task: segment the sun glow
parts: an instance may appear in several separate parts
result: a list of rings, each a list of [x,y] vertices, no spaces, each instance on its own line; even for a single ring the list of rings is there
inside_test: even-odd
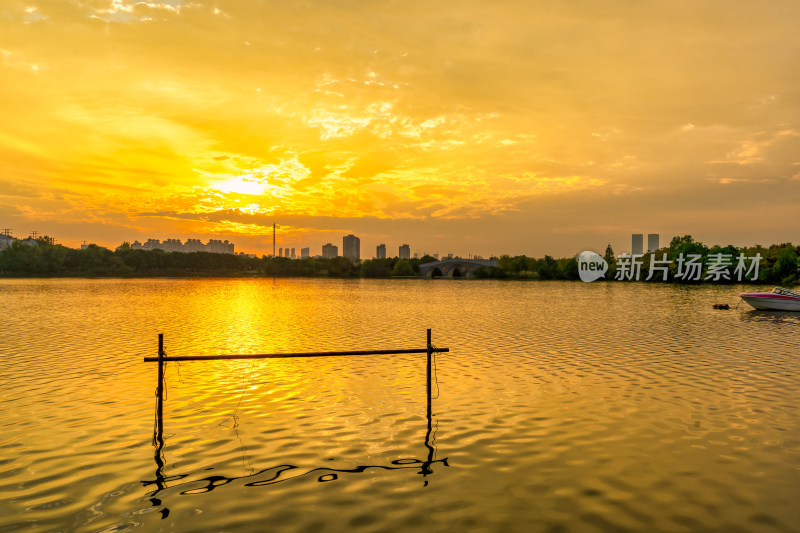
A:
[[[163,235],[214,238],[235,233],[239,248],[271,254],[273,222],[284,227],[282,239],[307,246],[359,232],[364,250],[383,242],[407,242],[425,248],[467,246],[455,253],[483,252],[573,254],[572,247],[585,247],[586,227],[616,227],[616,239],[649,226],[680,235],[706,227],[705,239],[734,242],[769,231],[791,241],[799,188],[800,119],[793,60],[800,51],[795,21],[800,19],[800,1],[774,0],[761,6],[740,0],[670,5],[657,10],[608,9],[606,5],[512,1],[508,10],[466,0],[455,13],[448,5],[369,2],[344,10],[321,0],[292,4],[228,1],[222,10],[208,0],[94,0],[77,2],[4,2],[0,19],[0,101],[8,104],[0,119],[0,224],[20,237],[34,229],[73,247],[89,238],[113,250],[120,242]],[[763,204],[763,217],[711,217],[704,202],[686,202],[687,198],[715,198],[734,214]],[[289,223],[309,228],[306,234],[290,233]],[[360,28],[347,35],[330,28]]]
[[[235,177],[214,183],[214,184],[210,187],[221,192],[230,194],[231,193],[257,196],[265,193],[266,189],[266,184],[251,180],[246,177]]]

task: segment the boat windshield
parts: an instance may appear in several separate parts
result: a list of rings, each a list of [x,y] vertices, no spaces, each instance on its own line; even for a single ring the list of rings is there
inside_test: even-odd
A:
[[[800,293],[785,288],[779,287],[775,287],[771,292],[774,294],[778,294],[786,296],[792,296],[790,297],[800,298]]]

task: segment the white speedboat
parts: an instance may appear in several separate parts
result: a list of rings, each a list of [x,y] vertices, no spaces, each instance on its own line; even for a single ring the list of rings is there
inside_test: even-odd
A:
[[[775,287],[770,293],[743,293],[739,295],[743,300],[756,309],[769,310],[794,311],[800,311],[800,293],[780,287]]]

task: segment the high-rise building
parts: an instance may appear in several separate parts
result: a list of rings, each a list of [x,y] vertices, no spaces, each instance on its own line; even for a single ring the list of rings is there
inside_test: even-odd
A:
[[[404,244],[399,247],[399,258],[402,259],[410,259],[410,247],[408,244]]]
[[[376,254],[376,258],[379,259],[385,259],[386,257],[386,246],[385,244],[381,244],[377,246]]]
[[[291,259],[296,259],[296,257],[295,248],[291,248]]]
[[[648,234],[648,241],[647,252],[656,252],[659,248],[659,234]]]
[[[227,253],[234,254],[234,245],[227,240],[222,241],[218,239],[210,239],[206,246],[206,250],[213,253]]]
[[[310,256],[310,248],[308,247],[304,247],[306,248],[301,248],[300,252],[301,254],[301,259],[309,258]]]
[[[281,246],[278,250],[278,257],[283,257],[283,249]]]
[[[180,239],[170,239],[163,240],[162,246],[163,244],[162,250],[169,252],[178,251],[182,252],[184,250],[184,246]]]
[[[187,239],[184,248],[187,252],[205,251],[205,246],[200,239]]]
[[[643,234],[632,234],[632,238],[631,253],[634,254],[643,254]]]
[[[334,258],[338,256],[338,247],[329,243],[322,246],[322,258]]]
[[[352,234],[343,237],[343,251],[342,255],[347,258],[354,262],[360,260],[360,239]]]

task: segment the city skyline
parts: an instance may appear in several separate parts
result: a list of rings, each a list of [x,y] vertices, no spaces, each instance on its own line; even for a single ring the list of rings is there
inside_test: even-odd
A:
[[[456,257],[465,258],[486,258],[524,255],[530,257],[536,256],[525,254],[514,254],[506,252],[485,255],[475,253],[461,254],[449,252],[441,254],[439,251],[419,250],[406,243],[399,245],[397,254],[388,253],[386,243],[377,244],[375,254],[364,256],[360,254],[360,238],[351,233],[342,237],[342,253],[339,255],[339,247],[329,242],[320,246],[320,254],[311,254],[311,246],[300,247],[302,242],[296,246],[276,247],[276,254],[255,254],[248,252],[239,252],[240,255],[259,256],[298,259],[316,257],[348,257],[351,261],[390,258],[408,259],[429,256],[435,259]],[[234,244],[227,240],[211,239],[204,245],[200,239],[188,238],[184,244],[180,238],[169,237],[162,242],[158,239],[148,238],[145,243],[124,241],[120,246],[126,243],[134,249],[161,249],[165,251],[208,251],[218,253],[234,253]],[[644,233],[635,233],[630,235],[630,248],[612,246],[615,255],[626,254],[640,255],[658,250],[669,245],[673,237],[684,237],[680,235],[668,237],[667,242],[661,242],[659,233],[647,233],[647,247],[644,246]],[[52,243],[58,243],[54,237],[42,234],[35,230],[26,238],[13,237],[11,229],[5,228],[0,233],[0,239],[7,239],[0,242],[0,249],[11,240],[21,240],[33,243],[37,237],[44,237]],[[584,250],[599,252],[604,251],[606,247],[584,248]],[[574,251],[570,254],[555,257],[564,258],[577,256],[580,252]],[[79,248],[84,248],[89,244],[98,244],[85,241]],[[118,246],[105,247],[110,250]],[[772,245],[779,243],[758,243]],[[719,246],[723,243],[711,243]],[[543,253],[540,257],[551,254]]]
[[[108,247],[153,237],[223,238],[259,255],[271,253],[271,224],[279,220],[279,244],[338,242],[341,235],[358,234],[366,250],[383,243],[413,242],[420,252],[569,256],[575,249],[627,248],[631,233],[657,227],[661,236],[692,234],[701,241],[740,245],[799,241],[794,216],[800,197],[800,94],[796,89],[796,58],[800,52],[800,4],[794,1],[710,0],[699,5],[676,3],[659,5],[511,2],[498,6],[467,0],[456,10],[444,5],[371,3],[351,10],[316,1],[294,6],[232,0],[223,6],[208,2],[107,0],[76,3],[9,2],[0,18],[3,125],[0,142],[0,222],[22,234],[34,228],[72,247],[86,240]]]

